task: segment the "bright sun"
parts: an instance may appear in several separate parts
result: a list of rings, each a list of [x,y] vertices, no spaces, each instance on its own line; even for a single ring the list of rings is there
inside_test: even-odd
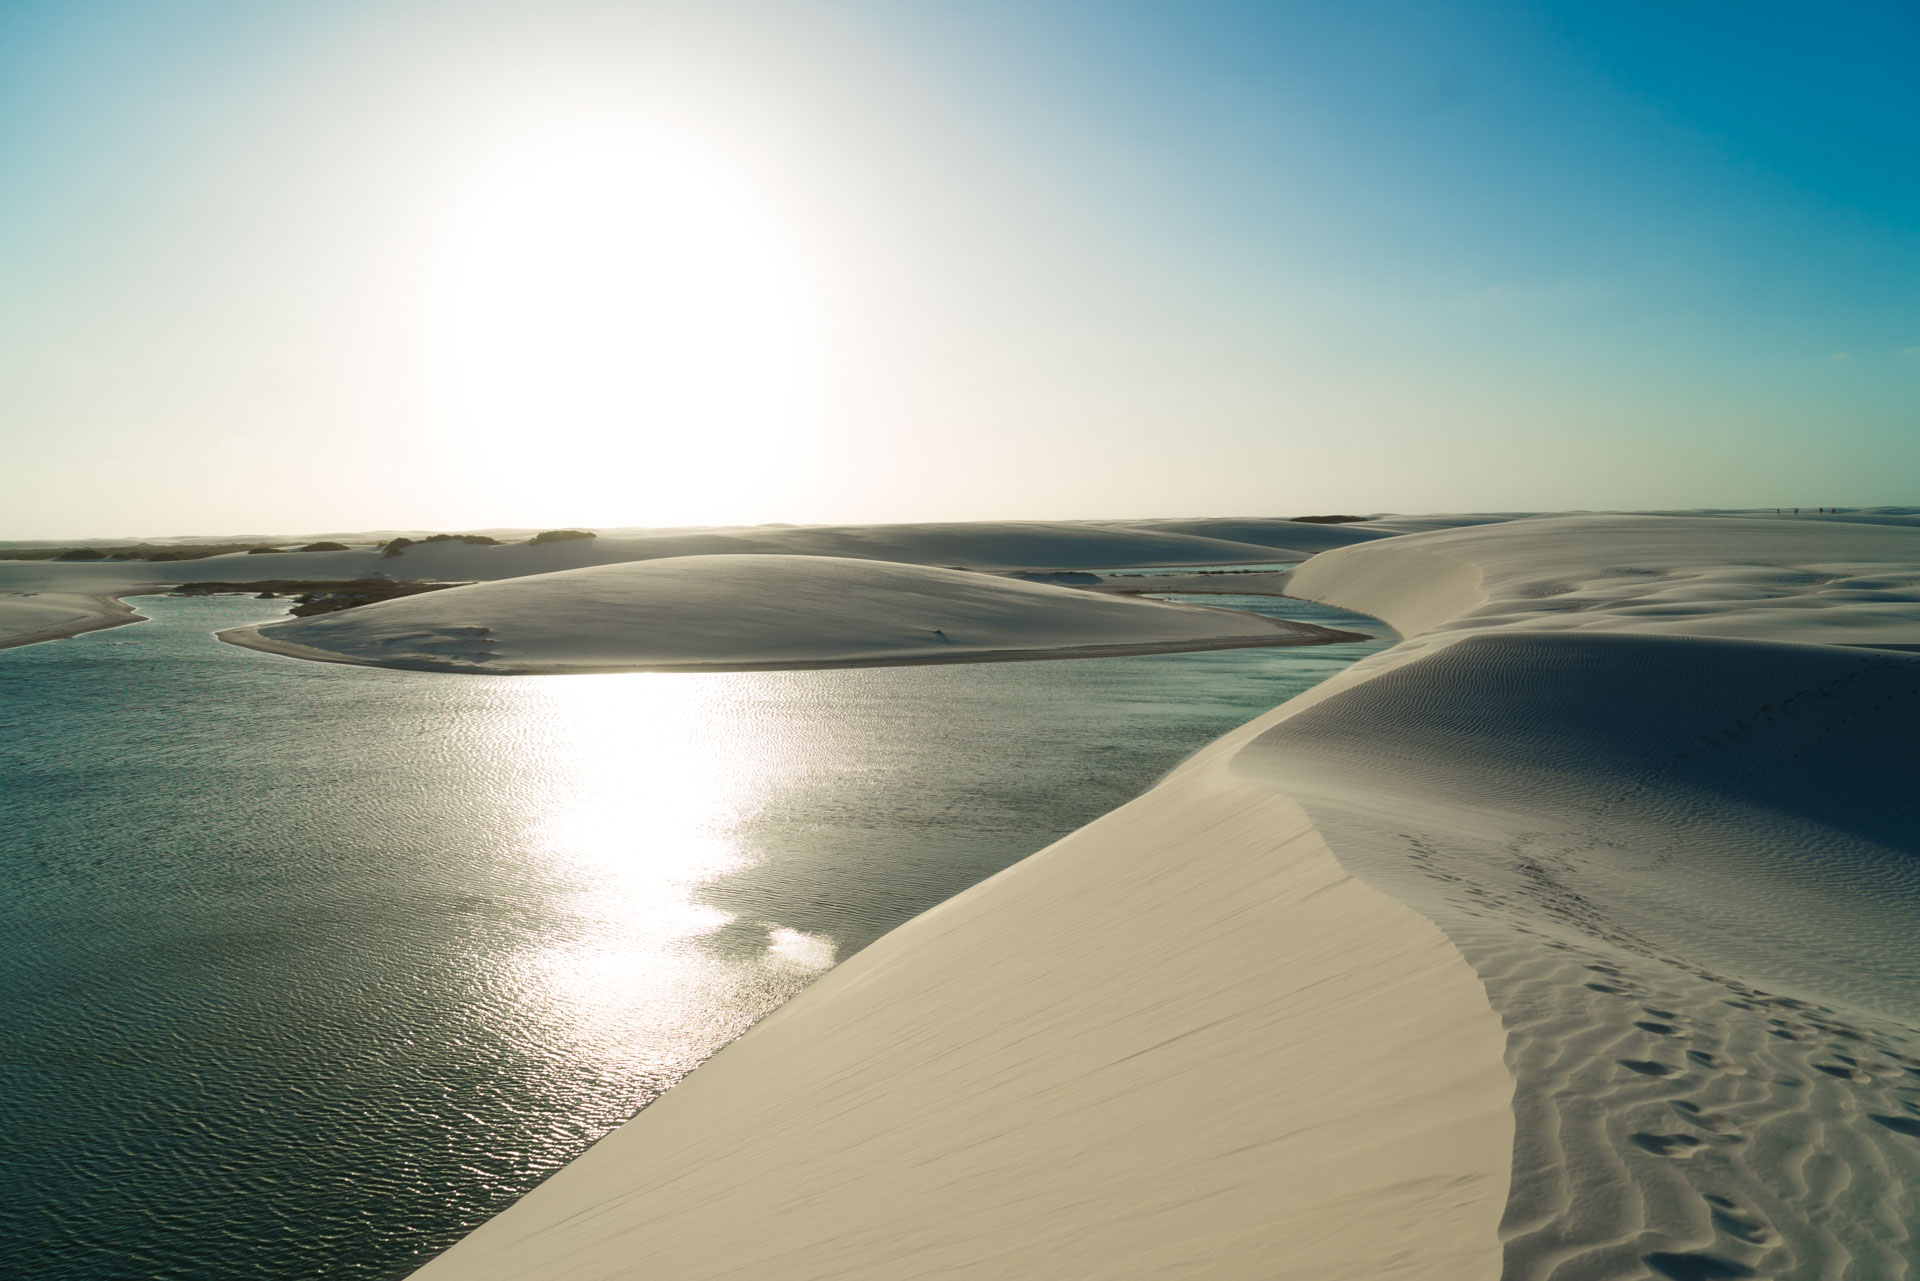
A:
[[[460,202],[455,233],[448,239],[437,331],[453,428],[471,444],[516,457],[518,493],[579,519],[658,524],[692,521],[753,496],[777,474],[781,453],[817,412],[821,321],[792,238],[767,193],[722,155],[660,137],[599,137],[557,130],[506,149],[482,167]]]

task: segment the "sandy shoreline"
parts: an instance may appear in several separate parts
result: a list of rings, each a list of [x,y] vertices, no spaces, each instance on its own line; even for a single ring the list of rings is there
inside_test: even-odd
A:
[[[222,642],[280,656],[328,663],[458,675],[523,675],[697,672],[714,673],[938,665],[1132,656],[1231,649],[1317,645],[1371,639],[1368,635],[1295,623],[1289,627],[1312,630],[1273,632],[1190,641],[929,653],[741,663],[620,664],[599,666],[494,664],[487,667],[455,666],[428,661],[374,660],[298,645],[261,635],[258,627],[228,629],[214,634]]]
[[[421,671],[518,675],[660,671],[727,672],[1088,658],[1277,645],[1317,644],[1364,638],[1362,634],[1194,603],[1175,603],[981,573],[890,562],[819,556],[702,555],[606,565],[460,586],[327,614],[229,630],[220,639],[289,657]]]
[[[1252,726],[1204,751],[1143,797],[901,927],[828,973],[576,1161],[418,1273],[423,1279],[783,1276],[1262,1276],[1296,1278],[1495,1278],[1512,1134],[1503,1036],[1472,972],[1438,929],[1342,870],[1297,805],[1230,772]]]
[[[61,594],[49,598],[37,595],[15,600],[0,600],[0,649],[30,645],[144,621],[146,617],[115,595],[91,595],[83,597]],[[75,614],[73,618],[38,627],[27,626],[38,621],[43,609],[49,612]]]

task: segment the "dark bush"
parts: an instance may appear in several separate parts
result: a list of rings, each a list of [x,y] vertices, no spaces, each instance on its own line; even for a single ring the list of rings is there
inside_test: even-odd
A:
[[[400,556],[406,547],[413,545],[415,540],[404,537],[396,537],[384,545],[382,552],[383,558],[392,558]]]
[[[69,561],[98,561],[107,559],[107,554],[95,548],[77,548],[62,553],[57,559]]]
[[[274,547],[257,547],[249,549],[248,554],[274,554],[287,552],[289,549]]]
[[[295,549],[301,552],[320,552],[345,551],[350,550],[347,545],[332,541],[318,541]]]
[[[536,535],[529,540],[529,545],[539,545],[549,543],[596,538],[596,534],[590,531],[574,530],[549,530]]]

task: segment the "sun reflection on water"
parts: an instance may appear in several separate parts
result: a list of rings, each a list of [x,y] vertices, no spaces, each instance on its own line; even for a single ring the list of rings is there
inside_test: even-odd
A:
[[[1135,795],[1187,751],[1352,660],[1332,646],[1030,664],[774,673],[463,678],[298,662],[209,642],[211,631],[265,621],[276,605],[218,597],[143,601],[149,624],[0,654],[11,727],[0,754],[32,786],[0,790],[8,894],[0,896],[0,1023],[14,1052],[0,1106],[0,1162],[18,1175],[0,1206],[0,1275],[386,1278],[448,1245],[590,1145],[828,967],[915,915]]]
[[[520,955],[502,959],[503,979],[519,988],[543,1031],[615,1073],[679,1074],[834,962],[834,942],[773,921],[745,921],[698,898],[699,888],[756,862],[740,832],[766,804],[806,778],[822,762],[765,708],[769,677],[746,674],[622,674],[519,679],[496,687],[488,732],[523,762],[513,794],[488,817],[519,824],[518,846],[532,873],[561,891],[546,893],[543,910],[562,916]]]

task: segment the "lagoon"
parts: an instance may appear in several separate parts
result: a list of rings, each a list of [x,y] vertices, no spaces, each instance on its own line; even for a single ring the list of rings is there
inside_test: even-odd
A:
[[[827,671],[531,677],[449,676],[305,663],[215,644],[211,632],[268,620],[276,606],[248,599],[139,598],[151,622],[0,654],[0,830],[6,831],[0,933],[0,1272],[47,1278],[399,1277],[498,1211],[833,964],[901,922],[1135,796],[1196,748],[1393,639],[1373,620],[1279,598],[1205,596],[1202,602],[1367,631],[1375,642],[1106,659]]]

